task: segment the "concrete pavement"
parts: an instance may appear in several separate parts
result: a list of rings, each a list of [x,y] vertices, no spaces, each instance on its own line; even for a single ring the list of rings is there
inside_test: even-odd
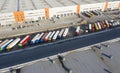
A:
[[[47,29],[52,30],[65,27],[74,26],[69,23],[73,23],[72,22],[76,23],[82,19],[80,18],[79,18],[75,15],[76,16],[71,16],[58,19],[57,18],[55,23],[51,22],[53,21],[47,20],[43,20],[39,22],[34,24],[34,26],[24,28],[16,30],[12,30],[9,26],[9,29],[8,27],[5,29],[6,28],[2,29],[1,27],[0,32],[0,39],[12,37],[18,36],[22,35],[29,34],[33,33],[38,32],[46,31]],[[82,22],[81,23],[82,24],[87,23],[84,21]],[[80,25],[80,23],[77,24],[73,24],[76,25]],[[39,25],[35,25],[38,24],[39,23]]]

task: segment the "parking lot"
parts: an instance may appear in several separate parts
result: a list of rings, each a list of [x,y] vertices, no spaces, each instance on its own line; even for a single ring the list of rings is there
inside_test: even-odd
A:
[[[74,37],[79,35],[80,36],[87,34],[101,31],[106,30],[107,30],[111,29],[115,27],[119,27],[120,25],[120,21],[118,17],[120,16],[118,16],[119,14],[119,10],[115,10],[117,11],[109,11],[105,12],[99,11],[99,14],[101,15],[92,15],[92,17],[89,17],[83,14],[84,13],[80,14],[80,17],[78,16],[77,15],[63,18],[54,18],[54,22],[53,20],[46,20],[33,23],[38,25],[31,26],[33,27],[28,27],[24,28],[11,30],[11,28],[9,29],[13,32],[9,33],[11,32],[0,33],[3,34],[5,36],[9,36],[11,33],[11,35],[14,34],[17,36],[15,37],[15,35],[13,38],[13,36],[7,39],[11,40],[9,39],[14,39],[18,38],[22,39],[26,37],[28,35],[30,36],[30,40],[22,47],[17,46],[17,45],[8,51],[13,50],[22,49],[26,48],[40,44],[43,44],[53,42],[60,40],[64,40],[65,39]],[[61,31],[63,29],[67,29],[65,28],[69,28],[69,29],[68,33],[66,37],[61,39],[55,39],[55,41],[49,41],[51,42],[47,41],[48,42],[37,43],[33,45],[30,44],[31,40],[35,37],[36,34],[47,33],[55,31],[55,32],[57,31]],[[0,39],[3,41],[7,38],[5,37],[4,39]],[[80,27],[78,31],[77,32],[77,27]],[[113,20],[114,18],[114,21],[111,22],[111,20]],[[109,16],[110,14],[111,16],[111,17]],[[37,31],[37,32],[34,31],[38,30]],[[24,34],[23,32],[24,30]],[[19,35],[18,33],[19,31]],[[4,52],[3,50],[2,52]],[[47,25],[44,25],[45,24]],[[46,26],[48,27],[45,27]],[[8,32],[8,29],[7,30]],[[30,32],[31,31],[33,32]],[[31,33],[28,33],[29,32]],[[7,34],[8,33],[10,34]],[[21,33],[23,34],[20,34]],[[5,51],[6,53],[6,50]]]

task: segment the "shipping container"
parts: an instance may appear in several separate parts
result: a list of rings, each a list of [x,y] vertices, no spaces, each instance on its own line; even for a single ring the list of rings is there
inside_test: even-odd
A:
[[[41,33],[39,37],[38,36],[38,40],[36,40],[36,43],[41,43],[42,41],[43,43],[42,38],[44,34],[45,33]]]
[[[15,46],[20,40],[20,38],[16,38],[15,40],[10,43],[7,47],[7,50],[9,50]]]
[[[41,43],[46,41],[44,41],[45,37],[48,35],[47,31],[43,36],[41,40]]]
[[[49,36],[53,33],[51,32],[50,31],[44,39],[45,42],[48,42]]]
[[[80,31],[80,26],[77,26],[75,33],[75,36],[79,35]]]
[[[51,35],[49,36],[48,40],[51,41],[56,31],[53,31]]]
[[[69,29],[70,28],[66,28],[63,34],[64,39],[68,34],[69,30]]]
[[[31,44],[35,44],[37,40],[40,35],[41,34],[37,34],[36,36],[35,34],[35,38],[34,36],[32,40],[31,39]]]
[[[8,41],[8,42],[1,46],[1,51],[7,50],[6,49],[6,47],[14,40],[12,39]]]
[[[58,39],[62,39],[62,34],[63,36],[64,29],[62,29],[58,35],[57,37]]]
[[[20,42],[18,45],[18,46],[22,46],[21,47],[27,44],[30,39],[30,36],[28,35],[21,41]]]
[[[55,41],[56,40],[58,35],[60,31],[59,30],[57,31],[56,32],[53,37],[52,40]]]

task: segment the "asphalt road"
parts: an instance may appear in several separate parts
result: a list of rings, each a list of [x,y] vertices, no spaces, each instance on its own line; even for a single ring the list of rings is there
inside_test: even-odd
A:
[[[69,40],[67,39],[65,40],[52,43],[45,44],[36,46],[26,49],[25,49],[22,51],[17,50],[20,52],[9,53],[11,54],[8,55],[0,55],[0,69],[11,66],[18,64],[19,64],[30,61],[37,59],[38,59],[46,57],[60,53],[76,49],[86,46],[98,43],[104,41],[112,39],[119,37],[120,37],[120,27],[116,28],[110,30],[106,30],[99,32],[93,33],[86,35],[80,36],[73,38],[69,39]]]

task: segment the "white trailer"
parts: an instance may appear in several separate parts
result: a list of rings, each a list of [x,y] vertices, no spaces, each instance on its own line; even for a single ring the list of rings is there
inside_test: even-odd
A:
[[[12,39],[8,41],[8,42],[1,46],[1,49],[2,51],[6,49],[6,47],[14,40]]]
[[[77,32],[81,31],[80,30],[80,26],[77,26],[76,31]]]
[[[109,26],[109,24],[107,20],[105,20],[105,22],[107,26],[108,28]]]
[[[69,28],[66,28],[63,34],[63,37],[66,37],[69,31]]]
[[[0,45],[2,43],[1,39],[0,41]]]
[[[7,50],[9,50],[15,46],[20,40],[20,38],[17,38],[7,46]]]
[[[44,34],[45,33],[41,33],[37,39],[40,40]]]
[[[0,49],[1,47],[1,46],[8,42],[10,40],[7,39],[3,41],[0,45]]]
[[[37,34],[31,41],[31,44],[35,44],[36,42],[36,41],[40,35],[41,34]]]
[[[56,31],[56,32],[52,39],[54,42],[56,40],[58,35],[60,31]]]
[[[92,24],[88,24],[90,25],[88,27],[90,32],[92,29]]]
[[[36,42],[37,43],[42,42],[42,38],[44,34],[45,33],[41,33]]]
[[[101,31],[102,28],[99,22],[97,22],[99,28]]]
[[[80,31],[80,26],[78,26],[76,27],[75,36],[79,35]]]
[[[51,41],[51,40],[54,35],[56,31],[53,31],[51,35],[49,36],[48,40]]]
[[[64,31],[64,29],[62,29],[58,35],[58,39],[61,39],[62,37],[62,35]]]

